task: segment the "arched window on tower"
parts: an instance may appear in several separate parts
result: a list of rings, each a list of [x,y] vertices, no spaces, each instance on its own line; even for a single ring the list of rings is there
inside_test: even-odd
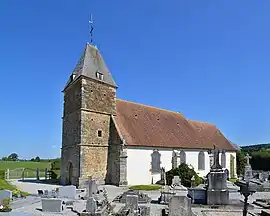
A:
[[[152,174],[160,173],[161,171],[161,155],[158,150],[154,150],[152,154],[151,155],[151,170]]]
[[[221,158],[221,166],[224,168],[226,168],[226,155],[225,151],[222,151]]]
[[[205,155],[203,151],[200,151],[198,155],[198,170],[205,170]]]
[[[180,152],[180,164],[185,163],[186,163],[186,154],[182,149]]]

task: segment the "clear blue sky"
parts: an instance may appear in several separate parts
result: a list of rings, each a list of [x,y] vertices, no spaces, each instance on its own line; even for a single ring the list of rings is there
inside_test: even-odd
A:
[[[269,28],[270,12],[270,0],[252,1],[219,1],[215,0],[203,1],[184,1],[138,0],[134,1],[120,0],[107,1],[103,0],[90,1],[48,0],[44,1],[30,0],[0,0],[0,56],[1,76],[0,143],[1,147],[0,156],[4,156],[16,151],[20,157],[27,158],[36,156],[47,157],[60,156],[62,121],[63,96],[61,91],[81,54],[86,42],[89,41],[89,16],[93,12],[95,23],[94,39],[103,54],[105,60],[119,87],[117,94],[119,98],[182,112],[187,118],[214,123],[233,142],[241,145],[246,144],[266,143],[270,141],[270,99],[269,95],[270,67],[270,32]]]

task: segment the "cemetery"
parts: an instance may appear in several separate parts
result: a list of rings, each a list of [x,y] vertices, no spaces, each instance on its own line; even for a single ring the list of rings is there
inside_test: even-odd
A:
[[[270,201],[269,184],[268,180],[269,176],[253,171],[249,162],[250,156],[246,155],[245,175],[239,178],[235,184],[228,181],[228,175],[219,163],[219,156],[220,150],[214,149],[214,160],[210,170],[203,183],[198,185],[194,184],[195,178],[191,178],[191,187],[186,187],[182,185],[180,176],[174,176],[170,184],[167,184],[166,171],[162,168],[160,180],[162,185],[161,189],[150,191],[141,191],[124,187],[119,187],[107,185],[98,185],[97,181],[90,176],[85,183],[85,187],[79,189],[72,185],[63,186],[57,185],[52,186],[50,190],[41,187],[37,189],[36,193],[26,197],[22,197],[14,191],[6,190],[0,190],[0,212],[9,212],[10,215],[20,212],[28,213],[31,215],[53,215],[57,214],[66,215],[92,215],[107,216],[111,215],[148,216],[152,215],[163,216],[175,216],[182,215],[186,216],[229,215],[270,215]]]

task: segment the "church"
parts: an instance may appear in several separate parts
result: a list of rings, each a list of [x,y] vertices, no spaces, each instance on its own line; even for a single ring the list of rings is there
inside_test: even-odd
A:
[[[189,164],[202,177],[207,175],[213,162],[211,150],[214,146],[221,150],[220,163],[224,169],[228,169],[230,178],[236,177],[236,148],[220,131],[214,124],[187,119],[180,113],[123,100],[116,97],[116,92],[118,87],[104,61],[100,52],[97,47],[87,43],[83,52],[63,91],[64,99],[61,158],[61,181],[63,185],[71,184],[81,187],[90,175],[101,184],[125,185],[146,184],[156,183],[161,177],[161,167],[167,171],[184,163]]]

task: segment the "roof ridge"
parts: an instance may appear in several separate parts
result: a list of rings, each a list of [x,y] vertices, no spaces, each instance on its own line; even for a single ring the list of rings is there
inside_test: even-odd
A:
[[[211,126],[215,126],[216,128],[218,127],[214,124],[207,122],[195,120],[187,120],[190,121],[192,124],[192,122],[197,123],[207,124]]]
[[[166,109],[162,108],[154,107],[156,106],[147,105],[139,103],[134,102],[121,99],[117,98],[115,99],[117,100],[133,104],[139,105],[145,107],[154,109],[162,111],[169,112],[175,114],[177,114],[181,116],[187,120],[188,121],[189,121],[182,113],[173,111],[171,110]]]

